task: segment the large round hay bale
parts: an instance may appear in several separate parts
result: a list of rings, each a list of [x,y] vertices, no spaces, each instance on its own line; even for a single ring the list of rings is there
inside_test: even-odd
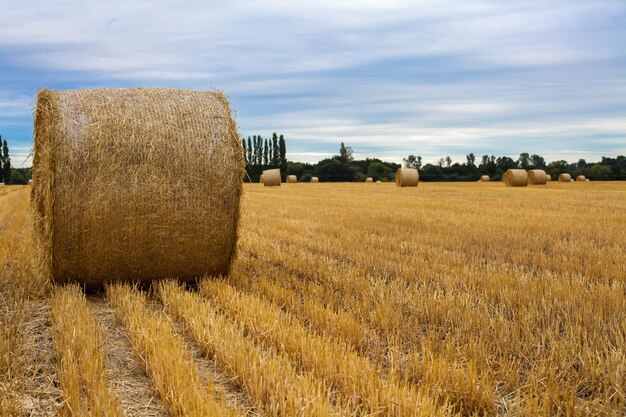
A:
[[[547,175],[544,170],[537,169],[533,169],[528,171],[528,184],[533,185],[545,185],[547,180]]]
[[[419,180],[419,174],[417,169],[409,168],[399,168],[396,173],[395,180],[396,186],[401,187],[417,187]]]
[[[480,179],[480,182],[490,182],[490,177],[487,175],[482,175]]]
[[[264,170],[262,175],[263,175],[264,180],[263,181],[264,186],[280,186],[281,184],[281,174],[280,169],[271,169],[269,170]]]
[[[576,181],[580,181],[584,182],[586,178],[585,177],[584,175],[579,175],[576,177]]]
[[[227,99],[221,93],[153,88],[97,89],[59,91],[41,90],[36,102],[32,200],[37,257],[43,272],[57,282],[77,281],[90,288],[101,287],[105,281],[128,280],[148,282],[154,279],[173,277],[188,281],[206,275],[227,274],[236,245],[244,165],[242,149]]]
[[[319,178],[317,177],[312,177],[311,180],[312,183],[317,183],[319,182]]]
[[[572,179],[570,174],[566,173],[563,173],[559,175],[558,180],[560,182],[571,182]]]
[[[522,169],[509,169],[503,174],[502,179],[506,186],[528,186],[528,174],[526,170]]]
[[[297,183],[297,177],[294,175],[288,175],[286,178],[286,182],[289,183]]]
[[[373,183],[374,181],[372,177],[367,177],[365,180],[366,183]]]

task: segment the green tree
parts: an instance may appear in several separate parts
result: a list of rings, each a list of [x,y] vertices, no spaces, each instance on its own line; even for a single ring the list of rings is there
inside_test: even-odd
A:
[[[7,141],[3,139],[2,144],[2,177],[6,185],[7,184],[11,183],[11,160],[9,154],[9,150]]]
[[[530,167],[530,157],[528,153],[521,153],[518,160],[518,166],[523,169],[529,169]]]
[[[374,162],[369,164],[368,168],[367,175],[371,177],[376,181],[378,180],[389,179],[392,172],[391,168],[380,162]]]
[[[284,138],[282,134],[281,134],[279,138],[279,146],[280,168],[283,173],[285,173],[287,169],[286,147],[285,139]]]
[[[415,169],[420,170],[422,166],[422,157],[420,156],[410,155],[405,158],[403,158],[404,166],[407,168],[411,168]]]
[[[351,147],[347,147],[342,141],[340,145],[339,156],[339,160],[344,163],[349,163],[353,161],[353,152]]]
[[[446,167],[449,168],[451,166],[452,162],[452,160],[450,156],[447,156],[445,159]]]
[[[272,160],[271,165],[274,167],[279,167],[280,165],[280,151],[277,134],[274,131],[272,138]]]
[[[589,179],[597,181],[603,181],[611,179],[612,175],[612,171],[611,167],[598,164],[596,164],[589,169]]]
[[[244,160],[246,164],[246,166],[249,164],[246,145],[246,140],[242,138],[242,145]]]
[[[24,175],[19,171],[15,169],[11,169],[10,172],[9,177],[10,179],[8,183],[12,184],[16,184],[23,185],[28,184],[28,181]]]
[[[546,166],[545,159],[539,155],[535,154],[534,154],[530,156],[530,158],[529,163],[532,168],[540,169],[544,169]]]
[[[264,142],[263,164],[263,165],[267,166],[269,164],[268,145],[268,139],[265,139]]]
[[[466,155],[467,163],[468,166],[473,167],[475,166],[476,157],[475,156],[473,153],[469,153],[471,154]]]

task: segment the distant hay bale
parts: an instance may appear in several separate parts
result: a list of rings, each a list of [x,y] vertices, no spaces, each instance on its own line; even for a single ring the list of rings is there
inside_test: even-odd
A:
[[[395,180],[396,186],[401,187],[417,187],[419,180],[419,174],[417,169],[409,168],[399,168],[396,173]]]
[[[372,183],[374,182],[372,177],[367,177],[365,180],[366,183]]]
[[[280,169],[271,169],[267,170],[264,170],[262,175],[264,180],[263,181],[264,186],[280,186],[281,184],[281,174]]]
[[[584,182],[586,179],[584,175],[579,175],[576,177],[576,181],[579,181]]]
[[[563,173],[559,175],[558,180],[560,182],[571,182],[572,179],[570,174],[566,173]]]
[[[56,282],[79,282],[90,288],[100,288],[105,281],[122,280],[148,282],[154,279],[173,277],[190,282],[204,275],[222,275],[228,273],[236,245],[244,165],[242,148],[227,99],[222,93],[154,88],[131,89],[41,90],[36,102],[32,200],[37,260],[43,272]]]
[[[502,175],[502,180],[506,186],[528,186],[528,174],[526,170],[522,169],[509,169]]]
[[[547,175],[544,170],[537,169],[533,169],[528,171],[528,184],[531,185],[545,185],[547,180]]]
[[[383,182],[379,180],[377,181],[375,182],[377,183],[381,183]]]
[[[286,182],[289,183],[297,183],[297,177],[294,175],[288,175],[286,178]]]
[[[3,182],[1,182],[0,185],[0,187],[4,187],[6,184]]]
[[[546,182],[551,182],[552,180],[551,176],[548,174],[546,174]]]
[[[29,179],[28,182],[29,185],[32,185],[33,184],[33,180],[31,179]]]
[[[317,177],[312,177],[311,180],[312,183],[317,183],[319,182],[319,178]]]
[[[480,182],[490,182],[490,177],[487,175],[482,175],[480,179]]]
[[[264,177],[265,176],[261,175],[259,181],[260,183],[264,183]]]
[[[585,179],[586,182],[590,182],[590,179]]]

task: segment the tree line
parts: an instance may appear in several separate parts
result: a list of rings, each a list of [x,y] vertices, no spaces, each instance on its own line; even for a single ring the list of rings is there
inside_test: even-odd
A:
[[[562,173],[570,173],[573,177],[581,175],[595,181],[626,180],[626,157],[622,155],[615,158],[603,157],[600,162],[587,162],[584,158],[572,164],[564,160],[546,162],[545,158],[537,154],[521,153],[517,159],[506,156],[484,155],[479,159],[472,152],[466,155],[465,161],[453,162],[450,156],[440,158],[436,163],[423,164],[421,155],[409,155],[403,159],[403,164],[382,161],[376,158],[354,159],[352,148],[341,142],[338,154],[315,163],[292,162],[286,159],[286,147],[283,135],[278,140],[275,132],[271,140],[265,139],[258,135],[243,141],[248,175],[246,181],[258,181],[263,169],[280,168],[283,179],[288,175],[296,175],[299,181],[306,182],[315,176],[322,182],[361,182],[370,176],[376,181],[395,181],[395,172],[402,166],[418,169],[422,181],[478,181],[482,175],[487,175],[494,181],[501,181],[502,174],[509,169],[519,168],[524,169],[543,169],[555,179]]]
[[[535,154],[521,153],[516,160],[506,156],[483,155],[478,162],[474,154],[470,152],[463,163],[453,163],[450,157],[442,158],[435,164],[427,164],[423,165],[421,156],[410,155],[403,159],[405,167],[417,168],[420,172],[420,179],[427,181],[477,181],[481,175],[488,175],[493,180],[500,181],[503,173],[510,169],[540,169],[544,170],[555,179],[560,173],[568,173],[574,176],[583,175],[592,180],[602,181],[617,180],[626,180],[626,157],[622,155],[615,158],[603,157],[600,162],[588,162],[583,158],[574,163],[569,163],[564,160],[546,162],[542,156]]]
[[[284,179],[288,170],[286,155],[286,143],[283,135],[278,136],[275,132],[271,138],[264,138],[260,135],[247,136],[247,140],[242,138],[242,145],[247,174],[243,181],[258,182],[263,170],[267,169],[276,168],[280,169]]]

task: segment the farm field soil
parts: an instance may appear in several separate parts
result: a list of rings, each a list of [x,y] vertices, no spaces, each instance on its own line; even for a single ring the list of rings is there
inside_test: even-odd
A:
[[[624,416],[626,405],[626,182],[549,183],[545,186],[513,188],[497,183],[420,183],[419,188],[398,188],[391,184],[284,184],[280,187],[245,184],[237,255],[228,277],[203,279],[192,289],[169,279],[144,290],[127,284],[110,285],[100,293],[85,295],[78,285],[54,286],[34,269],[28,186],[0,187],[0,416],[60,415],[65,416],[323,416],[334,415],[421,416],[476,415],[513,416],[591,415]]]

